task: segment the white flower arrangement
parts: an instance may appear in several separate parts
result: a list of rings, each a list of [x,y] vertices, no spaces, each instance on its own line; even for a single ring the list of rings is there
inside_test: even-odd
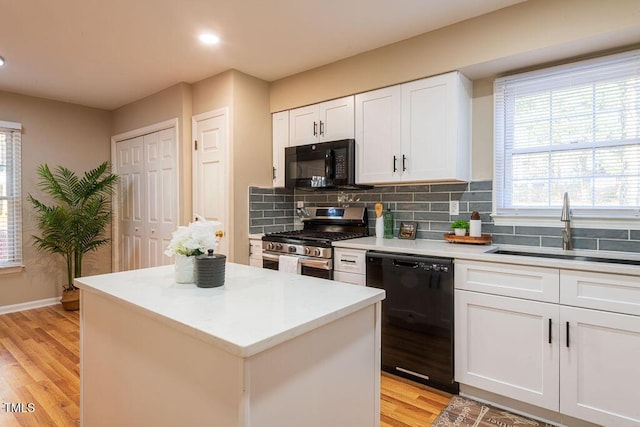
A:
[[[222,231],[216,230],[216,226],[220,225],[221,222],[200,220],[191,223],[187,226],[179,226],[177,230],[172,234],[173,236],[171,241],[164,252],[166,256],[172,256],[177,254],[188,256],[195,256],[207,253],[208,249],[216,250],[223,235]]]

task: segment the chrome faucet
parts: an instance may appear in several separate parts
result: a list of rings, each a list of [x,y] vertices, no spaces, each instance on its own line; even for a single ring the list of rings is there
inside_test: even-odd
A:
[[[572,241],[570,221],[571,221],[571,215],[568,192],[564,192],[563,203],[561,217],[560,221],[564,222],[564,228],[562,234],[562,246],[563,250],[572,250]]]

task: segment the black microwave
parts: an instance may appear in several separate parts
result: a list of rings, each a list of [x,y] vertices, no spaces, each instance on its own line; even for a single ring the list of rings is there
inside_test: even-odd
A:
[[[336,141],[303,145],[285,148],[285,188],[323,189],[355,187],[355,139],[345,139]]]

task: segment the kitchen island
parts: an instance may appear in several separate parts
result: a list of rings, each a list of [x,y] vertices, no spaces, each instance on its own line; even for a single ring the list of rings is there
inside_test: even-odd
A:
[[[81,365],[81,424],[88,426],[138,425],[169,426],[181,425],[224,426],[342,426],[379,426],[380,354],[380,305],[385,293],[377,289],[228,263],[225,286],[218,288],[199,288],[192,284],[175,284],[173,265],[80,278],[74,282],[81,290]]]

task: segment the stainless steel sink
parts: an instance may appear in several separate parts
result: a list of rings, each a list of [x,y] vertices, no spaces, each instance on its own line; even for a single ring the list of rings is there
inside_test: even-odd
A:
[[[532,257],[550,258],[559,259],[605,263],[623,264],[630,265],[640,265],[640,260],[636,260],[617,258],[610,258],[589,256],[572,254],[564,254],[544,252],[531,252],[514,250],[500,249],[494,249],[496,250],[487,251],[486,253]]]

